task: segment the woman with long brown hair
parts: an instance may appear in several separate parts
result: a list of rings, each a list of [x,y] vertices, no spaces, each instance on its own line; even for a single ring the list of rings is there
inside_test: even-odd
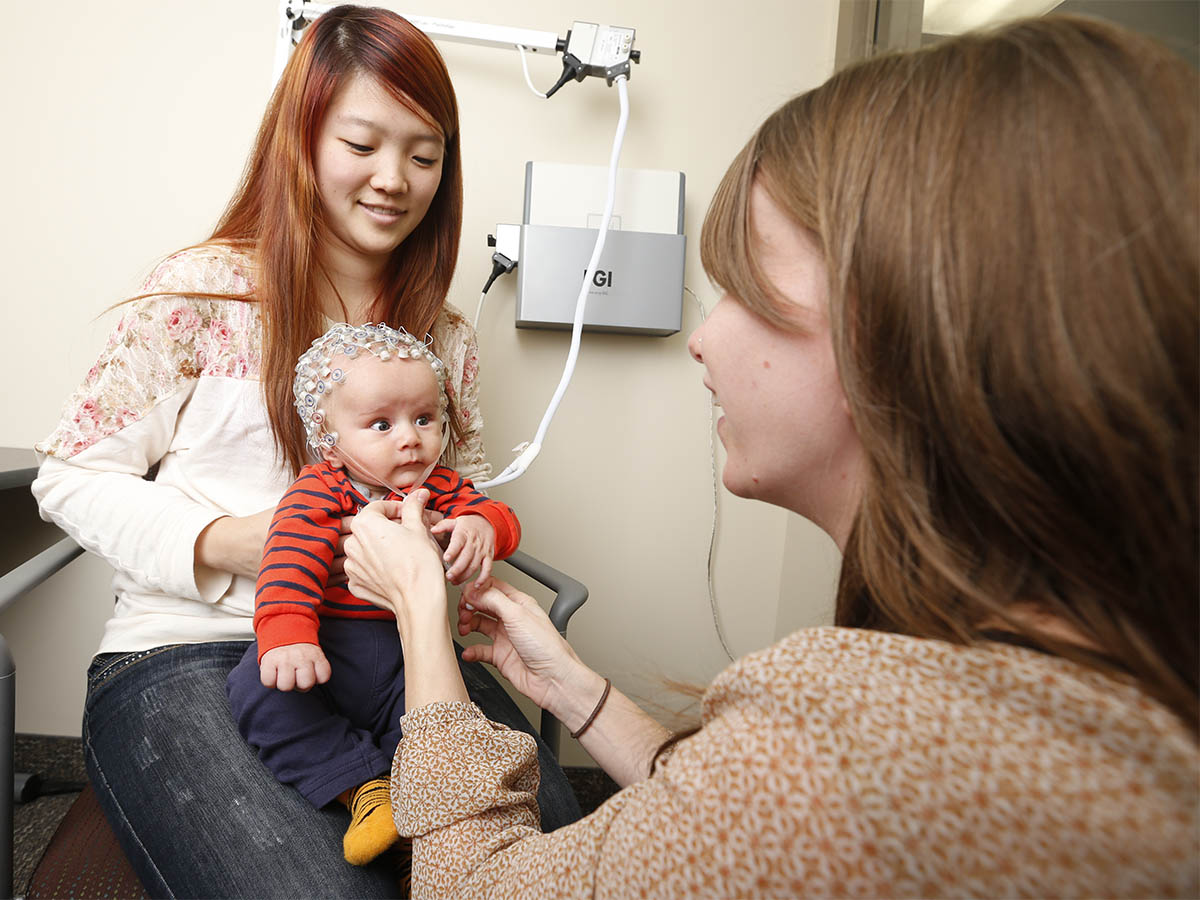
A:
[[[784,104],[760,128],[728,170],[705,219],[701,258],[724,296],[688,343],[718,404],[728,490],[793,510],[824,528],[844,552],[836,627],[802,630],[731,665],[706,690],[700,729],[672,737],[578,658],[530,599],[505,584],[464,594],[458,627],[493,639],[470,649],[565,723],[625,790],[570,830],[540,836],[531,812],[535,756],[527,738],[497,729],[467,701],[444,620],[439,558],[421,520],[422,497],[363,510],[346,545],[351,589],[395,610],[406,648],[407,712],[393,768],[393,806],[400,833],[413,836],[415,896],[560,896],[1181,896],[1200,894],[1200,754],[1197,737],[1200,354],[1200,99],[1196,73],[1158,44],[1089,19],[1051,17],[951,39],[918,52],[873,59]]]
[[[34,488],[43,515],[114,566],[116,606],[90,671],[83,733],[90,780],[136,871],[154,896],[393,896],[397,882],[387,861],[356,869],[341,859],[347,812],[336,804],[317,811],[266,771],[233,726],[224,683],[253,638],[254,588],[271,513],[305,458],[305,438],[290,402],[296,359],[333,321],[382,322],[431,339],[433,351],[446,363],[452,437],[443,460],[468,477],[487,476],[476,389],[477,346],[470,323],[445,301],[457,256],[462,205],[458,110],[446,67],[431,40],[405,20],[385,10],[343,6],[310,23],[270,100],[241,185],[209,240],[171,256],[154,271],[124,314],[101,357],[67,406],[59,426],[38,448],[45,458]],[[543,748],[542,820],[552,828],[579,817],[578,805],[551,754]],[[516,728],[531,729],[502,688],[478,663],[463,666],[474,697],[494,716]]]

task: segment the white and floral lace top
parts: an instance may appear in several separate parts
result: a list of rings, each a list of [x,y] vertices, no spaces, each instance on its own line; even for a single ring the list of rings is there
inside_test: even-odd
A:
[[[33,488],[43,516],[115,567],[116,611],[107,626],[98,652],[134,651],[177,642],[252,639],[254,581],[194,565],[194,544],[200,532],[217,517],[250,515],[275,506],[292,479],[276,459],[260,382],[262,327],[259,307],[252,302],[163,295],[130,303],[100,356],[66,406],[56,430],[36,447],[43,461]],[[491,471],[485,461],[477,389],[478,353],[475,333],[461,313],[447,304],[434,324],[434,348],[449,368],[447,388],[461,416],[463,438],[456,443],[455,467],[471,480],[484,480]],[[180,292],[243,294],[253,289],[254,264],[247,255],[219,245],[184,250],[161,263],[145,281],[141,293]],[[143,478],[157,464],[153,482]]]
[[[703,700],[703,729],[668,752],[655,775],[620,792],[589,817],[544,836],[538,831],[536,754],[530,737],[491,723],[471,704],[431,704],[404,716],[390,787],[397,828],[414,839],[413,897],[596,898],[1185,897],[1200,897],[1200,759],[1196,739],[1174,715],[1133,687],[1067,661],[1016,646],[991,643],[968,647],[872,631],[820,627],[802,631],[735,663],[713,682]]]

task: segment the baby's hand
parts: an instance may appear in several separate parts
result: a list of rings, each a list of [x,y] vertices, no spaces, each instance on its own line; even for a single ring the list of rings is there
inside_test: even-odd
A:
[[[296,690],[306,692],[316,685],[327,682],[331,674],[331,667],[320,647],[314,644],[300,643],[273,648],[265,653],[260,662],[260,678],[263,686],[284,691]]]
[[[484,516],[469,514],[455,518],[447,518],[432,527],[431,532],[435,537],[441,534],[451,534],[450,542],[443,556],[443,560],[449,567],[445,575],[452,584],[462,584],[471,573],[478,570],[479,574],[474,583],[478,587],[486,581],[490,574],[495,551],[495,530]]]

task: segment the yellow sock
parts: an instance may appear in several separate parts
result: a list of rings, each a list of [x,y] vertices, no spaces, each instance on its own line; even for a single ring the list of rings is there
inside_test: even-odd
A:
[[[399,837],[395,827],[390,802],[388,779],[380,777],[369,781],[350,791],[347,804],[351,813],[351,822],[344,836],[343,843],[344,858],[353,865],[364,865],[372,861],[396,842]]]

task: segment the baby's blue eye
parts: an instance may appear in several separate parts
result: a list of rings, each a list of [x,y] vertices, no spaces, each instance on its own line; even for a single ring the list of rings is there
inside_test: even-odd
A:
[[[379,419],[372,422],[369,426],[369,428],[378,432],[388,432],[391,428],[390,423],[385,419]]]
[[[430,424],[432,420],[428,415],[422,415],[417,417],[415,421],[418,426],[426,426]]]

